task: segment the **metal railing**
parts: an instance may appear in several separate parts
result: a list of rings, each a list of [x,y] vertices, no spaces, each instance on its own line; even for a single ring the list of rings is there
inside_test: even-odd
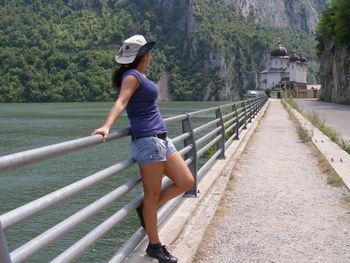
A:
[[[57,190],[8,212],[0,216],[0,263],[17,263],[26,261],[92,217],[106,207],[119,200],[141,182],[140,176],[137,176],[44,232],[16,249],[10,252],[5,239],[5,231],[22,223],[50,208],[99,183],[131,167],[135,162],[130,158],[116,164]],[[182,133],[172,139],[174,144],[183,143],[184,147],[179,150],[196,181],[195,186],[184,196],[196,196],[198,183],[217,158],[224,158],[226,149],[232,141],[238,139],[241,132],[255,116],[267,101],[266,97],[246,100],[179,115],[165,119],[167,125],[174,123],[182,122]],[[0,157],[0,173],[26,165],[62,155],[101,143],[102,135],[95,135]],[[125,205],[119,210],[50,262],[72,262],[129,214],[142,202],[143,194],[141,194]],[[110,262],[122,262],[127,256],[139,243],[145,236],[145,231],[141,228],[111,257]],[[162,206],[158,215],[160,222],[183,198],[179,196]],[[110,132],[109,141],[119,139],[130,135],[129,128],[125,128]],[[192,119],[198,117],[207,115],[215,113],[214,119],[197,127],[193,127]],[[210,150],[213,155],[200,166],[200,158]],[[163,186],[171,182],[168,178],[163,178]],[[203,133],[209,129],[211,131]]]

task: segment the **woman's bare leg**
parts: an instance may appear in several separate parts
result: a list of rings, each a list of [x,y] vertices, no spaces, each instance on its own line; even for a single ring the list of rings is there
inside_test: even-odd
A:
[[[174,152],[167,156],[167,161],[163,162],[154,162],[140,167],[141,174],[144,190],[143,213],[147,233],[149,238],[149,242],[153,244],[160,242],[158,234],[157,223],[157,210],[158,206],[188,190],[194,185],[194,179],[186,164],[178,152]],[[161,189],[162,177],[164,173],[174,182],[162,190]]]
[[[174,152],[167,156],[167,160],[165,163],[165,168],[164,173],[174,182],[168,186],[161,191],[159,200],[157,205],[160,205],[173,198],[183,193],[192,188],[194,183],[194,179],[189,169],[181,156],[178,152]]]
[[[159,200],[161,193],[161,185],[162,179],[164,172],[165,166],[165,162],[155,162],[146,165],[140,166],[141,175],[144,191],[143,211],[143,215],[146,227],[146,231],[149,238],[149,242],[152,244],[158,243],[160,242],[158,234],[157,223],[157,211]]]

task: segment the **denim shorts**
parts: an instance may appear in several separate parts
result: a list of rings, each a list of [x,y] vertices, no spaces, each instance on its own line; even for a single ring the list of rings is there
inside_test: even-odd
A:
[[[175,147],[169,138],[163,139],[156,137],[145,137],[134,140],[130,142],[130,149],[132,157],[138,164],[140,166],[142,166],[154,162],[161,162],[167,160],[166,156],[176,151]]]

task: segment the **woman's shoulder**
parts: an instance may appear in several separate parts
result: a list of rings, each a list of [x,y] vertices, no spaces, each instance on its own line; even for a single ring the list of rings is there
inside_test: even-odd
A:
[[[127,76],[131,75],[135,77],[139,82],[140,83],[142,83],[142,76],[140,72],[136,69],[130,69],[128,70],[123,73],[122,80],[124,80]]]

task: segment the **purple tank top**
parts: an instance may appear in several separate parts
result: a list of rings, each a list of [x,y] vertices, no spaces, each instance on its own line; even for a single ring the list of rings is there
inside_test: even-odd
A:
[[[142,137],[167,132],[166,126],[156,103],[158,96],[159,90],[156,84],[152,81],[143,76],[138,70],[134,69],[130,69],[123,74],[122,81],[128,75],[132,75],[136,77],[139,82],[139,86],[131,97],[126,107],[127,114],[130,122],[131,128],[131,133],[133,137]]]

